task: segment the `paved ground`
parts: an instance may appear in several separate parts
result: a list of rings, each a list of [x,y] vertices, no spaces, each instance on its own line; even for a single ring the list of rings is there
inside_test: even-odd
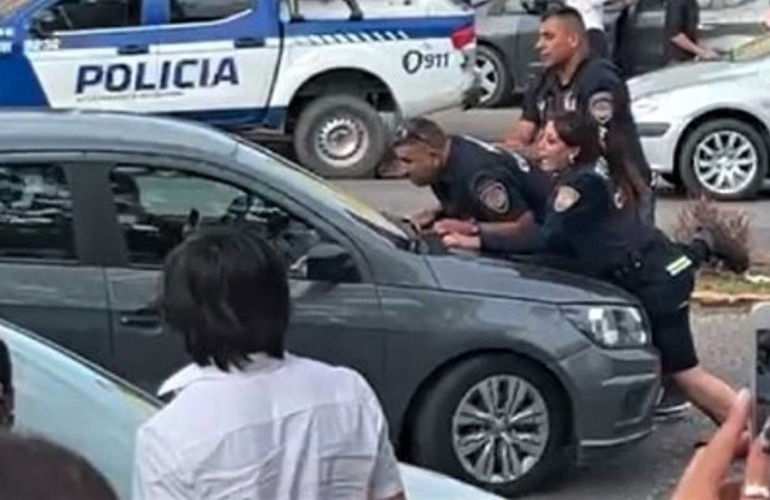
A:
[[[527,498],[540,500],[641,500],[669,498],[671,491],[690,456],[692,444],[704,433],[711,430],[710,424],[694,412],[691,417],[678,422],[661,425],[653,436],[621,457],[587,469],[580,469],[548,491]],[[698,346],[704,363],[735,384],[746,384],[748,379],[748,359],[749,331],[744,331],[745,315],[732,312],[713,312],[699,311],[694,322]],[[431,202],[431,196],[424,191],[417,190],[402,181],[350,181],[338,183],[374,206],[396,212],[406,213]],[[659,217],[665,220],[673,220],[675,209],[682,201],[674,199],[663,199],[660,205]],[[745,206],[759,210],[768,203],[763,202],[760,207]]]

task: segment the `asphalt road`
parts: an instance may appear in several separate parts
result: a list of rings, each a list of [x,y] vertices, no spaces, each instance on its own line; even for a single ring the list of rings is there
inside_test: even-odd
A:
[[[692,445],[697,439],[715,430],[711,423],[694,410],[687,418],[674,422],[660,424],[653,435],[642,443],[617,458],[576,471],[539,493],[528,497],[539,500],[636,500],[667,499],[692,453]],[[703,364],[736,386],[747,385],[749,378],[749,359],[750,333],[746,327],[747,317],[742,311],[696,311],[693,323],[697,343]],[[403,181],[372,181],[347,181],[337,183],[374,206],[397,213],[408,213],[434,202],[428,190],[420,190]],[[489,140],[497,140],[517,116],[518,111],[511,109],[500,111],[479,111],[442,113],[436,117],[450,132],[468,133]],[[726,208],[748,211],[752,215],[754,240],[757,248],[770,249],[770,217],[762,216],[770,207],[770,198],[766,194],[763,199],[754,202],[725,204]],[[658,221],[661,228],[668,229],[675,225],[677,212],[687,201],[664,190],[660,195],[658,207]]]

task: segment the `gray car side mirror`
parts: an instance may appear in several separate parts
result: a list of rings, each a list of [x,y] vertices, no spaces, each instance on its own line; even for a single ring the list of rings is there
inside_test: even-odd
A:
[[[355,277],[356,267],[352,257],[348,251],[340,245],[332,243],[320,243],[311,247],[306,256],[305,262],[306,268],[306,279],[314,281],[340,282],[344,281],[348,281]]]

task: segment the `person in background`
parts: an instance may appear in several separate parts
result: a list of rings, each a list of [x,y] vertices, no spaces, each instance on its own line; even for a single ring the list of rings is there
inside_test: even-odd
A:
[[[600,161],[602,149],[594,122],[576,111],[556,115],[547,123],[541,144],[542,166],[557,175],[557,186],[550,200],[544,222],[526,237],[488,237],[483,239],[459,235],[445,235],[444,242],[447,246],[513,252],[555,251],[574,256],[590,276],[613,283],[639,299],[649,318],[653,344],[660,353],[662,374],[672,378],[691,402],[718,424],[723,423],[737,394],[729,385],[706,370],[699,363],[690,328],[690,301],[698,266],[711,259],[718,259],[729,269],[739,273],[747,270],[750,263],[747,249],[728,237],[726,231],[716,222],[697,231],[692,241],[687,245],[675,244],[653,225],[641,217],[637,205],[641,201],[648,186],[637,177],[633,165],[624,159],[629,152],[619,135],[607,144],[606,153],[610,156],[606,165]]]
[[[82,457],[67,449],[39,437],[27,436],[4,431],[0,435],[0,498],[11,500],[118,500],[117,495],[103,475]]]
[[[699,59],[706,60],[719,58],[719,54],[713,50],[698,43],[698,29],[700,13],[700,7],[697,0],[665,0],[666,8],[664,26],[664,55],[667,64],[674,64]]]
[[[608,58],[610,54],[608,43],[605,31],[604,10],[605,0],[565,0],[566,5],[573,8],[579,12],[586,30],[590,54],[597,57]]]
[[[520,227],[532,224],[543,206],[551,186],[550,178],[536,167],[532,167],[521,157],[468,136],[448,135],[433,121],[423,118],[416,118],[406,122],[398,132],[393,151],[402,173],[417,187],[429,186],[440,204],[439,208],[425,210],[411,217],[412,222],[422,230],[451,231],[466,234],[497,233],[504,234],[518,231]]]
[[[349,368],[332,366],[286,352],[285,339],[290,316],[290,300],[286,264],[268,241],[247,225],[226,225],[193,233],[169,254],[165,263],[157,305],[165,326],[182,336],[192,363],[167,379],[158,391],[161,398],[172,396],[169,403],[138,430],[133,498],[159,500],[210,500],[230,498],[241,500],[295,499],[300,500],[404,500],[404,489],[380,402],[364,377]]]

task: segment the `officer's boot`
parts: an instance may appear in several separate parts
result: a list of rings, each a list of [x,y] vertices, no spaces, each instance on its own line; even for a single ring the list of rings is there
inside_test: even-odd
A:
[[[704,260],[708,260],[708,257],[712,257],[722,262],[726,268],[736,273],[741,274],[747,271],[750,266],[750,257],[748,248],[736,239],[732,237],[724,226],[718,222],[710,222],[702,225],[697,229],[693,237],[693,240],[690,246],[695,249],[699,243],[704,246],[709,255]]]

